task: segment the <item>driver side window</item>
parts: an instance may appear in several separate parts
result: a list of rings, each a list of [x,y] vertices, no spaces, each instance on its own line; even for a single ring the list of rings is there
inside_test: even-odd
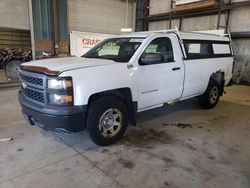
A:
[[[171,41],[169,38],[165,37],[159,37],[161,38],[157,38],[152,41],[151,42],[148,46],[143,53],[141,57],[142,61],[146,58],[153,54],[160,54],[162,58],[160,59],[162,60],[156,61],[152,60],[152,62],[148,62],[147,65],[153,64],[164,63],[173,62],[174,60],[173,51]]]

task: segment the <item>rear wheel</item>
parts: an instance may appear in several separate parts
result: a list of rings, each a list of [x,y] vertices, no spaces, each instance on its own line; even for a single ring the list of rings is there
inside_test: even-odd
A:
[[[214,107],[218,103],[220,95],[220,88],[218,82],[214,80],[210,80],[210,81],[207,88],[205,92],[202,96],[199,97],[199,101],[202,107],[206,107],[204,108],[210,109]]]
[[[98,144],[96,145],[104,146],[112,144],[120,139],[123,135],[127,127],[128,122],[127,120],[128,118],[126,105],[120,100],[114,97],[102,97],[97,99],[93,102],[91,104],[88,111],[87,124],[87,130],[90,136],[94,143]]]

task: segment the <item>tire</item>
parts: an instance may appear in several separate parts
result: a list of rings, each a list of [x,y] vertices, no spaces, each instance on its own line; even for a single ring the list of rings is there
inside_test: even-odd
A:
[[[220,94],[220,87],[217,81],[213,80],[210,80],[210,81],[206,90],[204,94],[199,97],[199,101],[201,106],[205,108],[210,109],[214,107],[215,107],[219,100]]]
[[[125,132],[128,124],[128,114],[126,105],[120,100],[118,98],[112,97],[101,97],[92,102],[88,110],[88,114],[86,124],[86,128],[88,133],[90,137],[94,143],[100,146],[105,146],[113,144],[121,138]]]

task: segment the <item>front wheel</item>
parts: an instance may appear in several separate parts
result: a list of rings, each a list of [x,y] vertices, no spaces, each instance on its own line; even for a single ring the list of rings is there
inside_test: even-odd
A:
[[[87,124],[87,130],[90,136],[94,143],[101,146],[106,146],[112,144],[120,139],[123,135],[127,127],[128,122],[127,120],[128,118],[126,105],[120,100],[114,97],[102,97],[97,99],[93,102],[91,104],[88,111]]]
[[[210,80],[210,81],[207,88],[205,92],[202,96],[199,97],[199,101],[202,107],[206,107],[204,108],[210,109],[214,107],[218,103],[220,95],[220,88],[218,82],[214,80]]]

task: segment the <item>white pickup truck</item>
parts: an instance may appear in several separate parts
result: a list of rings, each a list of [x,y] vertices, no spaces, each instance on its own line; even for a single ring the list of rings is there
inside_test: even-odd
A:
[[[93,141],[99,145],[109,145],[121,138],[129,124],[136,125],[136,113],[161,106],[167,103],[171,103],[198,96],[201,105],[207,108],[214,108],[223,92],[225,86],[229,84],[232,77],[233,57],[230,38],[209,34],[187,33],[180,33],[174,30],[141,32],[118,36],[107,39],[98,44],[81,57],[72,57],[41,60],[24,63],[19,69],[22,88],[19,92],[19,99],[24,116],[31,125],[35,124],[48,130],[67,132],[77,132],[86,128]]]

